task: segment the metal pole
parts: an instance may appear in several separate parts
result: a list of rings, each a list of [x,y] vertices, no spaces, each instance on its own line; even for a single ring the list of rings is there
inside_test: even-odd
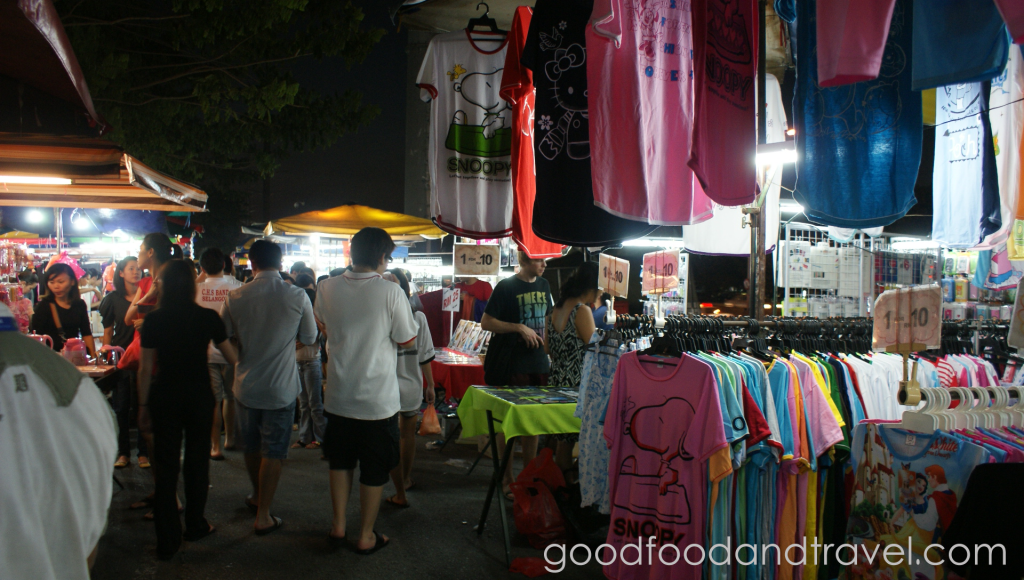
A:
[[[765,208],[763,204],[756,213],[751,216],[752,236],[750,263],[749,316],[762,321],[765,315],[763,306],[765,297],[764,284],[766,277],[765,252],[766,238],[765,234],[766,224]],[[766,16],[767,0],[759,0],[759,45],[757,75],[757,137],[759,146],[766,144],[767,115],[766,110]],[[763,203],[767,203],[766,195]],[[765,171],[762,167],[758,171]]]

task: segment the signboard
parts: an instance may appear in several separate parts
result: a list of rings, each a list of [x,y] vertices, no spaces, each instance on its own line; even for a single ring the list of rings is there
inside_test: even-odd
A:
[[[500,272],[500,247],[496,245],[454,244],[454,272],[456,276],[498,276]]]
[[[606,254],[601,254],[599,260],[599,276],[598,285],[600,289],[614,296],[624,298],[628,297],[629,273],[629,262],[626,260],[610,256]]]
[[[460,309],[460,290],[457,288],[443,288],[442,293],[442,312],[458,312]]]
[[[914,344],[925,345],[925,348],[939,348],[941,343],[941,291],[939,285],[926,285],[887,291],[877,297],[873,311],[873,333],[872,348],[876,351],[884,351],[888,347],[900,344]]]
[[[674,290],[679,287],[679,274],[680,254],[679,249],[674,249],[644,254],[643,259],[643,273],[642,292],[646,294],[659,294]]]

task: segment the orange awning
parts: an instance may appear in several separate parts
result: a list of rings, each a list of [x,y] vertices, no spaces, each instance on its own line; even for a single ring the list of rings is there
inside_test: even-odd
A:
[[[379,227],[393,236],[421,236],[425,238],[442,238],[447,234],[437,227],[431,220],[359,205],[344,205],[326,210],[309,212],[269,222],[264,230],[265,235],[276,233],[288,235],[305,235],[318,234],[345,237],[353,235],[365,227]]]

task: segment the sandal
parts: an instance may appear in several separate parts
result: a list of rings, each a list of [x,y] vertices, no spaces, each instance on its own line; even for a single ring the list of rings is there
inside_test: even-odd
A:
[[[281,518],[274,516],[270,516],[274,521],[274,525],[266,528],[254,528],[256,536],[263,536],[271,533],[280,529],[283,525],[283,521]]]
[[[130,464],[130,459],[126,456],[120,456],[115,463],[114,466],[117,469],[122,469],[128,467]]]
[[[213,461],[223,461],[227,458],[222,454],[212,455],[211,453],[210,459]]]
[[[397,496],[392,496],[385,499],[386,503],[395,506],[399,508],[408,508],[412,505],[407,501],[403,504],[396,500]]]
[[[255,515],[258,511],[258,503],[254,502],[251,497],[246,497],[244,501],[247,508]]]
[[[297,449],[304,448],[307,446],[300,441],[298,441],[296,442],[290,446],[290,449]]]
[[[365,549],[357,549],[356,553],[360,555],[371,555],[387,546],[390,542],[390,539],[385,539],[384,536],[375,531],[374,530],[375,544],[373,547]]]
[[[140,456],[138,459],[138,464],[140,468],[146,469],[151,467],[151,464],[147,456]]]
[[[314,450],[314,449],[318,449],[321,447],[321,443],[316,441],[314,441],[306,445],[305,444],[305,449]]]

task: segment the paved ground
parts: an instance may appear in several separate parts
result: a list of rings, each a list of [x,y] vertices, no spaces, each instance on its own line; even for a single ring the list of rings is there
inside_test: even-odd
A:
[[[94,580],[121,580],[139,578],[170,579],[306,580],[347,578],[354,579],[446,578],[451,580],[489,578],[526,578],[506,571],[498,512],[492,507],[486,532],[479,538],[474,530],[489,482],[490,460],[486,458],[469,477],[465,469],[475,456],[475,446],[449,445],[442,454],[423,449],[427,440],[420,437],[413,477],[417,488],[408,493],[413,507],[400,509],[384,504],[376,528],[393,539],[389,547],[369,557],[360,556],[348,549],[330,550],[326,537],[331,522],[327,463],[319,460],[319,451],[291,450],[272,511],[286,522],[284,529],[262,538],[253,535],[253,518],[242,502],[251,489],[240,452],[227,452],[227,461],[211,463],[211,488],[206,513],[218,532],[196,543],[185,543],[182,551],[168,563],[155,558],[155,535],[152,523],[142,520],[143,511],[129,511],[127,506],[152,491],[152,475],[135,464],[116,473],[127,489],[114,489],[108,532],[101,542],[99,555],[92,576]],[[566,580],[604,578],[599,567],[592,562],[586,567],[567,567],[557,578]],[[541,551],[533,549],[514,530],[510,506],[508,512],[513,535],[513,557],[542,557]],[[353,534],[358,521],[358,496],[354,493],[349,506],[349,534]],[[385,497],[395,493],[390,483],[385,489]]]

